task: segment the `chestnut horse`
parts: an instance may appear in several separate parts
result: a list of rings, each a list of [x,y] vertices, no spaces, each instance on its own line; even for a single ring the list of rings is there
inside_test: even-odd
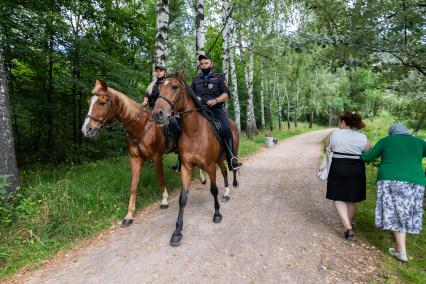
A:
[[[127,214],[122,222],[122,227],[129,227],[133,222],[136,196],[142,167],[145,160],[149,159],[153,161],[156,169],[159,186],[163,193],[163,198],[160,208],[164,209],[168,208],[168,194],[164,180],[162,156],[166,153],[165,138],[160,127],[155,124],[151,119],[152,111],[146,109],[140,104],[129,98],[123,94],[107,86],[106,82],[101,80],[97,80],[92,91],[92,96],[89,102],[89,110],[82,127],[82,131],[85,136],[91,138],[96,136],[105,124],[110,124],[116,119],[121,122],[128,134],[127,145],[130,156],[130,163],[132,179],[130,190],[130,197]]]
[[[216,163],[220,167],[225,183],[225,190],[224,201],[229,200],[229,191],[227,175],[227,169],[224,163],[225,155],[221,144],[216,137],[207,118],[200,113],[204,110],[202,105],[193,94],[183,79],[184,74],[181,70],[177,76],[168,75],[160,86],[160,95],[154,108],[154,119],[159,125],[167,124],[168,119],[172,116],[179,114],[182,131],[178,146],[181,160],[181,171],[182,187],[179,202],[179,212],[175,230],[171,238],[170,245],[177,246],[181,244],[184,211],[187,201],[192,169],[196,166],[208,173],[210,180],[210,191],[214,198],[214,206],[215,210],[213,218],[213,223],[221,223],[222,217],[219,210],[220,206],[218,200],[218,189],[216,183]],[[234,149],[236,154],[238,153],[239,137],[238,131],[234,122],[230,121],[234,142]],[[238,185],[236,178],[236,172],[234,171],[234,186]]]

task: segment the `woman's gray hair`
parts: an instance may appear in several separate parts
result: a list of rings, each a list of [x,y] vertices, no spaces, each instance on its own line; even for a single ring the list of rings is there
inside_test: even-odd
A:
[[[406,135],[410,135],[409,131],[405,125],[401,123],[394,123],[389,127],[388,131],[389,135],[395,135],[399,134]]]

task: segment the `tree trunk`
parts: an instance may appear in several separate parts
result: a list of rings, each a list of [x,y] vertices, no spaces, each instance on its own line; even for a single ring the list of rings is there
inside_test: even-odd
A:
[[[331,105],[330,104],[328,109],[329,117],[329,127],[332,127],[333,125],[333,109]]]
[[[295,104],[295,108],[294,113],[295,111],[294,124],[295,127],[297,130],[298,124],[299,111],[300,105],[300,83],[299,78],[296,82],[296,93]]]
[[[234,106],[235,122],[237,126],[239,132],[241,132],[241,124],[240,111],[241,113],[240,107],[238,91],[238,85],[237,81],[236,68],[234,58],[235,50],[236,49],[232,48],[229,53],[230,73],[231,73],[232,87],[233,91],[232,95]],[[231,22],[230,24],[232,29],[229,37],[228,38],[231,45],[235,44],[234,43],[233,31],[234,23],[230,18]]]
[[[287,126],[289,130],[291,126],[290,119],[290,109],[291,111],[290,105],[291,107],[290,103],[287,87],[288,86],[284,85],[285,99],[286,97],[287,105]]]
[[[269,80],[268,83],[268,112],[270,131],[273,131],[273,124],[272,107],[272,93],[271,84]]]
[[[50,34],[48,40],[48,80],[46,96],[48,106],[46,115],[48,132],[47,135],[46,150],[49,155],[49,160],[52,160],[54,155],[53,143],[54,136],[53,138],[54,133],[53,116],[53,36],[54,35]]]
[[[8,175],[9,177],[5,179],[12,184],[5,189],[11,191],[16,189],[19,184],[19,174],[16,161],[15,149],[10,108],[11,110],[8,89],[7,72],[5,68],[3,54],[3,52],[0,48],[0,175]]]
[[[261,120],[261,127],[263,131],[265,128],[265,121],[264,104],[264,84],[263,63],[263,59],[261,62],[261,80],[260,97],[260,102]]]
[[[157,15],[156,22],[156,38],[154,52],[154,66],[165,66],[166,55],[167,45],[168,29],[169,19],[169,4],[168,0],[156,0],[156,11]],[[153,81],[156,77],[154,67],[153,70]]]
[[[225,82],[228,86],[229,70],[229,32],[230,28],[229,23],[229,15],[230,9],[229,4],[229,0],[224,0],[223,3],[222,22],[223,26],[222,39],[222,68],[225,81]],[[228,104],[226,103],[224,108],[228,109]]]
[[[309,128],[312,128],[313,126],[314,114],[314,110],[312,109],[311,108],[310,113]]]
[[[257,130],[255,116],[254,112],[253,91],[254,64],[254,35],[255,13],[255,0],[251,0],[251,15],[249,33],[249,57],[248,80],[247,84],[248,86],[248,92],[247,115],[247,135],[250,140],[252,140],[254,135]]]
[[[200,55],[204,55],[205,53],[205,31],[204,10],[204,0],[196,0],[196,45],[197,57]]]
[[[420,118],[416,121],[415,126],[413,132],[416,133],[421,129],[424,123],[425,117],[426,117],[426,113],[424,111]]]
[[[280,96],[280,92],[277,78],[275,76],[276,80],[276,84],[275,82],[276,88],[276,95],[277,105],[278,121],[279,130],[281,131],[281,107]]]

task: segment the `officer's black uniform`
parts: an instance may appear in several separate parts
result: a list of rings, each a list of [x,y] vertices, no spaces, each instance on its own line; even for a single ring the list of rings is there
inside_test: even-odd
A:
[[[164,78],[160,79],[157,79],[153,87],[152,92],[151,94],[146,93],[145,96],[146,97],[148,98],[148,104],[151,109],[153,109],[155,105],[157,98],[158,100],[159,92],[159,85],[162,81]]]
[[[202,103],[207,106],[207,101],[212,100],[217,98],[224,93],[227,93],[230,97],[230,90],[226,87],[223,75],[221,74],[211,72],[206,75],[202,74],[196,77],[193,81],[191,87],[197,96],[201,98]],[[224,110],[223,103],[219,103],[209,108],[213,115],[221,124],[222,128],[224,148],[227,158],[229,168],[232,170],[235,163],[233,159],[237,160],[234,154],[232,131],[231,133],[230,124],[227,115]]]

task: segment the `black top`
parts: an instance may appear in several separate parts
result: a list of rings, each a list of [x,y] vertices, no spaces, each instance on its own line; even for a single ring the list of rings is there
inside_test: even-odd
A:
[[[207,75],[202,74],[196,77],[193,81],[191,87],[193,89],[197,96],[201,98],[203,105],[209,100],[215,99],[224,93],[227,93],[230,97],[230,90],[226,87],[223,74],[211,72]],[[216,105],[212,108],[218,107],[222,107],[223,103],[219,103]]]
[[[148,97],[148,104],[150,108],[154,108],[157,98],[158,100],[159,92],[159,84],[160,84],[162,80],[159,80],[157,79],[153,87],[152,92],[151,94],[145,94],[146,97]]]

